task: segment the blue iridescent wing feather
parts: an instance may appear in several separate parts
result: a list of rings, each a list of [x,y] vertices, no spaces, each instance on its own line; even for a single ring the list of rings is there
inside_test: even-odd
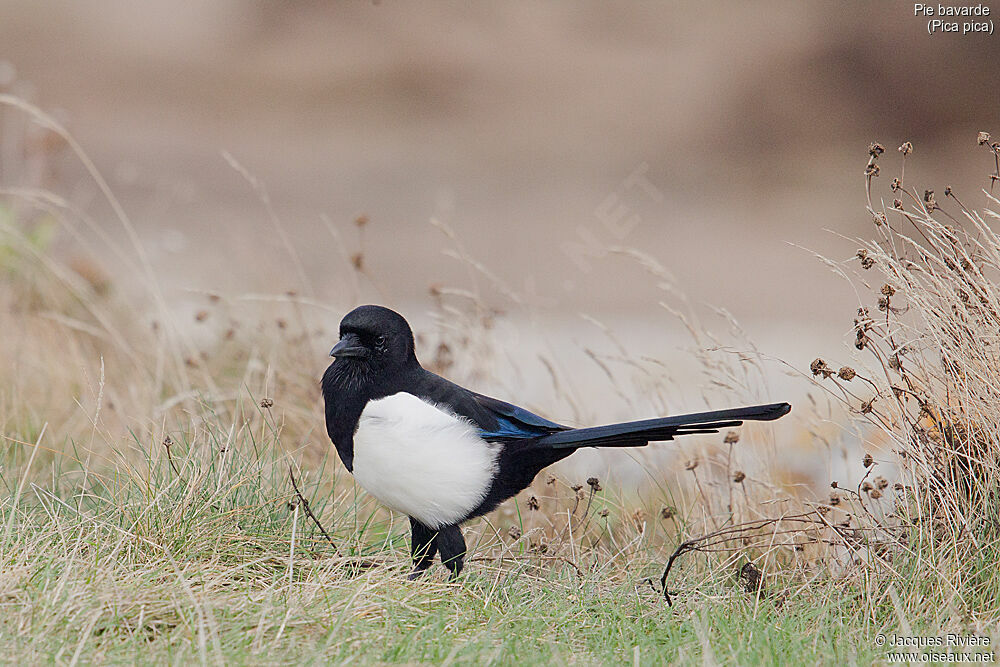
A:
[[[535,438],[566,430],[567,427],[546,419],[523,408],[479,394],[475,394],[474,398],[479,405],[490,412],[496,422],[496,426],[489,428],[480,428],[479,433],[483,439],[492,441],[499,440],[515,440]]]

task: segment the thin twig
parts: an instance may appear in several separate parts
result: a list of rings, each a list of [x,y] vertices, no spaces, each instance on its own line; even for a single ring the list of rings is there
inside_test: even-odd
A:
[[[827,524],[812,517],[813,512],[802,514],[750,521],[722,528],[706,534],[700,537],[687,540],[681,543],[670,556],[660,579],[662,593],[667,604],[673,606],[667,587],[667,579],[676,559],[690,551],[699,551],[709,546],[713,546],[724,542],[746,532],[762,529],[768,525],[784,521],[805,523],[823,526]]]
[[[337,546],[318,519],[311,510],[308,502],[305,497],[301,494],[294,477],[292,466],[289,463],[289,474],[292,486],[298,499],[307,515],[316,525],[322,534],[327,540],[333,548],[337,553]]]
[[[169,464],[175,473],[181,480],[186,482],[183,475],[181,474],[172,457],[171,450],[172,445],[174,444],[171,438],[168,435],[164,440],[163,444],[166,451]]]

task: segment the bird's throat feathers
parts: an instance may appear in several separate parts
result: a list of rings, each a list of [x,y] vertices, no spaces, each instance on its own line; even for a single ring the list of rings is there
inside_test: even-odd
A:
[[[374,370],[363,360],[348,358],[336,359],[328,368],[324,375],[322,385],[324,396],[328,401],[332,394],[366,394],[374,384],[375,376]]]
[[[324,397],[326,422],[328,434],[337,449],[338,454],[348,471],[353,472],[353,435],[364,407],[370,398],[375,384],[374,374],[369,366],[361,361],[350,359],[337,359],[327,369],[322,380],[322,392]]]

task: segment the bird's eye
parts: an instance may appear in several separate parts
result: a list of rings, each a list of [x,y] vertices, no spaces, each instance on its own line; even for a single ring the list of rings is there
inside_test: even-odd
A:
[[[386,341],[386,337],[381,335],[375,338],[375,343],[376,347],[380,348],[384,348],[385,346]]]

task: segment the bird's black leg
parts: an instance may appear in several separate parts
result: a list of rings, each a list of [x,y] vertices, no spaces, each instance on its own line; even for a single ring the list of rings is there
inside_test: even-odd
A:
[[[440,553],[442,562],[451,572],[451,581],[456,580],[463,567],[463,560],[466,554],[466,543],[458,525],[452,525],[440,528],[435,539],[437,548]]]
[[[410,580],[417,579],[429,568],[438,549],[435,539],[436,531],[428,528],[411,517],[411,556],[415,567],[409,576]]]

